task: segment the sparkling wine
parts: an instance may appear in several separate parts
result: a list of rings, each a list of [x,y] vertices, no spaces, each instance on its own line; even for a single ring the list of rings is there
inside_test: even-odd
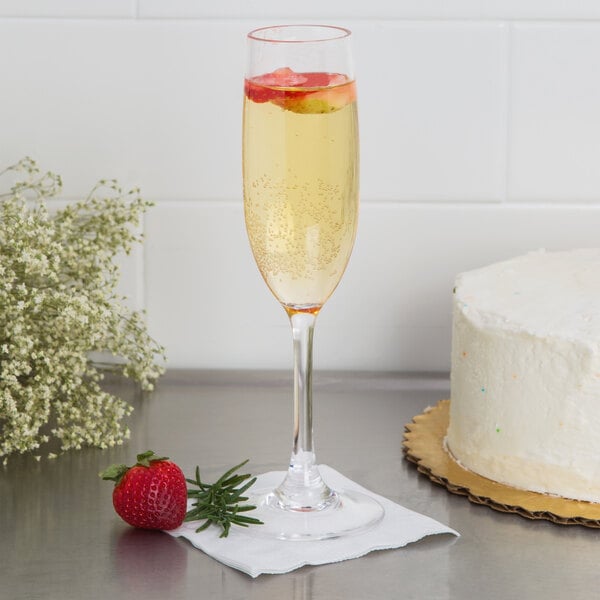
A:
[[[243,144],[244,198],[246,225],[252,250],[259,269],[269,288],[288,311],[317,312],[339,283],[350,256],[356,232],[358,213],[358,141],[355,84],[343,75],[324,73],[296,73],[286,68],[245,81]]]

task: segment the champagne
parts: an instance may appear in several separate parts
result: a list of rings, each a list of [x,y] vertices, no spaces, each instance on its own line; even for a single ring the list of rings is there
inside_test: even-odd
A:
[[[322,73],[294,73],[288,69],[281,69],[276,72],[247,81],[244,108],[243,166],[245,219],[252,250],[259,269],[269,288],[288,311],[317,313],[339,283],[350,256],[356,232],[358,213],[358,133],[354,82],[341,75]]]

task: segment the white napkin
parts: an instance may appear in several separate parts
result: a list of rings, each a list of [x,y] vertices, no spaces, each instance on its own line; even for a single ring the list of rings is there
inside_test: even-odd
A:
[[[360,491],[375,498],[384,508],[385,514],[381,522],[364,533],[327,540],[309,541],[290,541],[272,540],[248,535],[245,530],[233,525],[227,538],[220,538],[221,529],[214,525],[199,533],[194,532],[199,522],[184,523],[180,528],[166,532],[175,537],[185,537],[195,546],[220,562],[242,571],[253,577],[263,574],[281,574],[297,569],[305,565],[321,565],[361,557],[372,551],[402,547],[429,535],[446,533],[459,536],[458,532],[430,518],[405,508],[360,486],[326,465],[320,465],[319,469],[324,479],[333,489]],[[270,472],[257,476],[256,488],[274,488],[283,480],[286,472]]]

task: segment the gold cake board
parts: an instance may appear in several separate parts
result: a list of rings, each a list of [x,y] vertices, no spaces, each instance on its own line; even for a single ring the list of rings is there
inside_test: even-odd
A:
[[[405,457],[417,465],[418,471],[426,475],[434,482],[444,486],[453,493],[465,496],[473,503],[485,505],[495,510],[507,513],[515,513],[530,519],[542,519],[565,525],[581,525],[600,529],[600,504],[573,500],[560,497],[517,489],[488,479],[467,470],[455,461],[445,448],[444,441],[449,420],[450,400],[441,400],[435,407],[426,409],[424,413],[416,416],[410,424],[406,425],[403,446]]]

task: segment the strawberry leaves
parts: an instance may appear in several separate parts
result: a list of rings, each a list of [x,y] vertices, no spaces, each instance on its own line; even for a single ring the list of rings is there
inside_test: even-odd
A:
[[[126,473],[131,468],[124,464],[113,464],[108,467],[99,473],[99,476],[104,480],[111,480],[118,484]],[[135,466],[150,467],[151,462],[168,460],[168,457],[158,457],[151,449],[145,452],[137,455],[137,462]]]
[[[113,464],[105,469],[98,474],[104,480],[111,480],[118,484],[121,480],[130,467],[124,464]]]

